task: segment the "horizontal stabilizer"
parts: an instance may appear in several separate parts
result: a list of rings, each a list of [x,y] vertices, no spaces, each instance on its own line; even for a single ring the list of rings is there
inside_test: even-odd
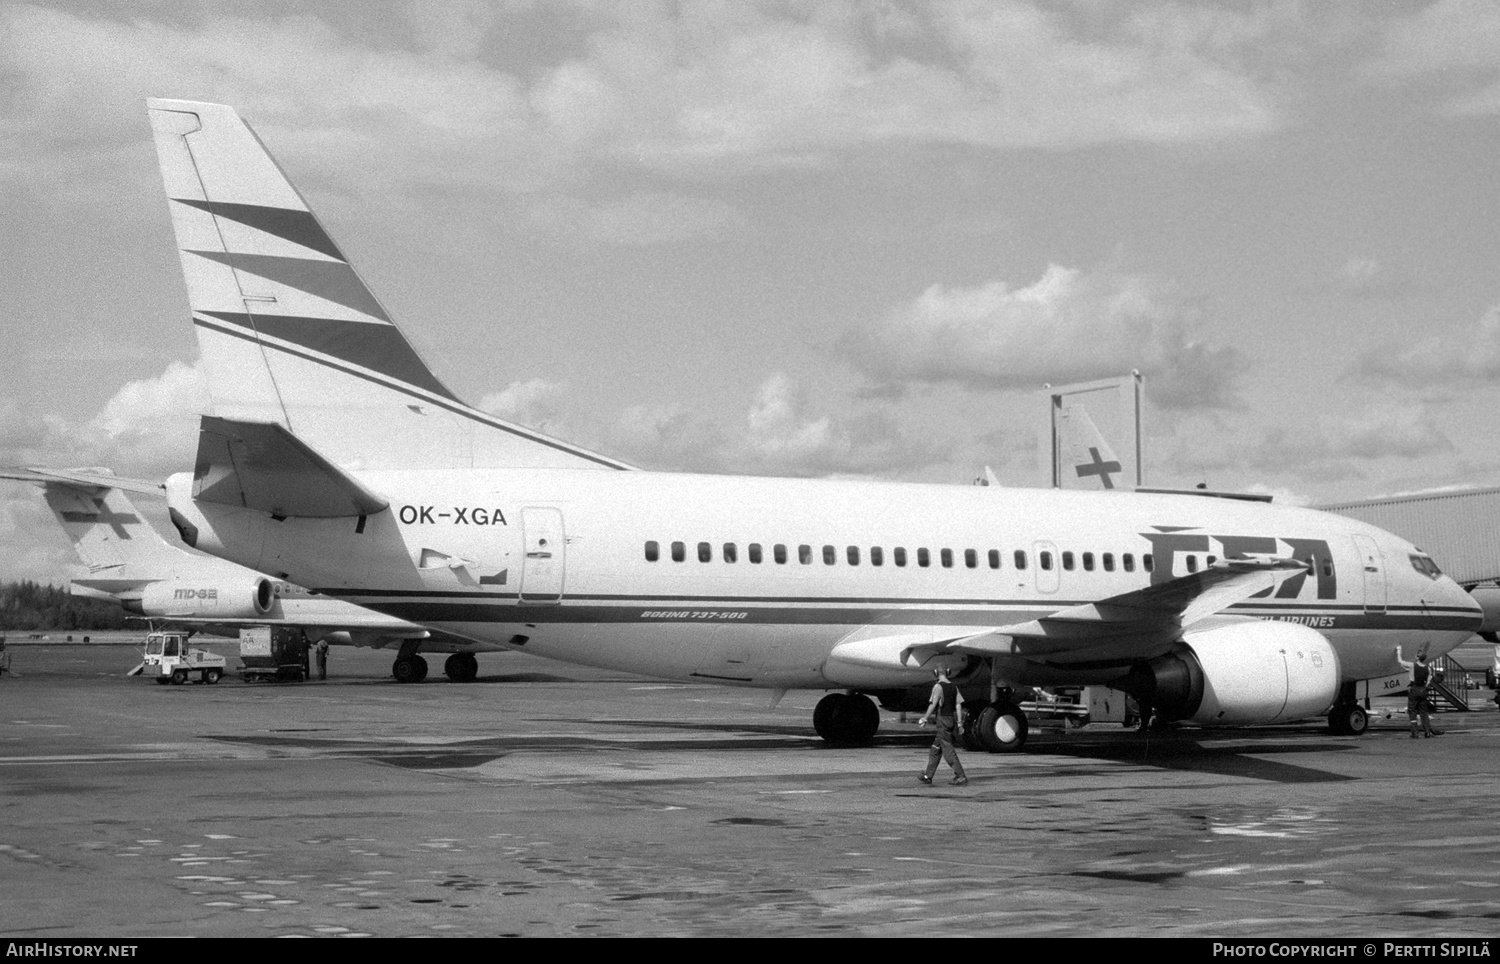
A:
[[[279,424],[235,421],[205,415],[201,420],[199,445],[194,474],[193,496],[196,500],[257,510],[283,517],[348,517],[378,513],[388,507],[389,501],[369,491],[364,485],[339,469]]]
[[[35,482],[45,485],[59,485],[94,491],[116,488],[140,493],[160,495],[163,491],[160,484],[142,480],[118,477],[104,469],[95,468],[59,470],[36,467],[0,468],[0,479]]]

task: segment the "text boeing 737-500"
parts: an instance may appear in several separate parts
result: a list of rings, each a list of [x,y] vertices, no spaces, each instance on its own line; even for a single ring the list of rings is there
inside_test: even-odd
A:
[[[1307,509],[1199,496],[653,473],[495,418],[458,401],[421,360],[248,126],[227,106],[155,99],[148,104],[196,331],[209,372],[214,414],[203,418],[195,470],[168,481],[169,502],[182,537],[201,549],[404,620],[566,661],[660,677],[766,688],[830,690],[813,712],[816,731],[833,742],[866,742],[879,726],[880,710],[923,706],[935,664],[949,665],[978,713],[978,736],[993,751],[1020,748],[1027,724],[1012,690],[1029,685],[1100,684],[1132,693],[1166,718],[1212,726],[1263,723],[1327,714],[1336,733],[1365,728],[1354,683],[1399,672],[1396,646],[1445,653],[1480,625],[1480,609],[1415,546],[1370,525]]]

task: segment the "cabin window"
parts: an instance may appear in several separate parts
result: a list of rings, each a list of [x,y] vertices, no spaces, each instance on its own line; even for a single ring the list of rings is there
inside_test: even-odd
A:
[[[822,558],[825,565],[834,565],[836,561],[836,548],[831,545],[824,545],[822,548]]]
[[[880,547],[871,547],[869,551],[871,565],[876,566],[883,566],[883,549]]]
[[[967,568],[977,568],[978,562],[977,551],[971,548],[964,551],[965,564]]]
[[[753,543],[748,546],[748,558],[750,563],[755,564],[759,564],[763,562],[762,551],[762,545]]]
[[[893,549],[893,560],[895,565],[899,567],[905,567],[907,564],[907,554],[904,547],[897,547]]]
[[[858,546],[848,546],[846,553],[848,565],[857,566],[860,564],[860,551]]]
[[[1186,554],[1186,568],[1189,573],[1196,573],[1198,570],[1198,562],[1196,554]]]
[[[940,558],[942,567],[947,568],[951,568],[954,563],[954,558],[952,550],[947,548],[940,549]]]
[[[1001,555],[999,550],[992,549],[988,551],[988,564],[990,569],[999,569],[1001,566]]]
[[[645,557],[646,561],[654,562],[659,560],[659,544],[655,541],[647,541],[645,544]]]
[[[685,561],[685,543],[678,541],[674,541],[671,546],[672,560],[679,563]]]
[[[1019,549],[1014,551],[1013,556],[1014,565],[1017,570],[1024,571],[1027,567],[1027,557],[1025,551]]]
[[[735,543],[725,543],[722,547],[722,558],[725,563],[733,563],[737,562],[737,548]]]
[[[1135,568],[1134,556],[1133,553],[1124,553],[1121,559],[1122,567],[1125,572],[1133,572]]]
[[[782,544],[775,544],[773,548],[773,557],[776,564],[786,564],[788,560],[788,554],[786,545]]]
[[[1331,560],[1325,560],[1323,563],[1323,575],[1330,578],[1333,574],[1333,564]],[[1435,564],[1429,559],[1428,561],[1432,566],[1431,578],[1437,579],[1441,574]]]
[[[1071,571],[1074,569],[1075,563],[1074,555],[1072,551],[1062,551],[1062,566],[1064,570]]]
[[[1093,552],[1083,552],[1081,560],[1084,571],[1093,571],[1095,566],[1095,558]]]
[[[798,553],[799,563],[805,565],[811,564],[813,560],[813,554],[811,546],[806,544],[801,544],[798,548]]]
[[[919,548],[917,551],[917,560],[919,567],[929,567],[931,562],[928,548]]]
[[[1206,559],[1206,568],[1211,568],[1217,561],[1217,557],[1213,555],[1208,555]]]
[[[1051,571],[1053,567],[1053,559],[1051,551],[1041,551],[1039,554],[1039,564],[1042,570]]]
[[[1154,571],[1154,564],[1153,555],[1149,553],[1142,554],[1142,566],[1144,571],[1149,573]]]
[[[1113,572],[1115,569],[1115,559],[1113,554],[1107,552],[1102,554],[1101,561],[1103,570],[1107,572]]]
[[[699,562],[710,562],[712,559],[712,551],[711,544],[707,542],[700,542],[697,546],[697,554]]]

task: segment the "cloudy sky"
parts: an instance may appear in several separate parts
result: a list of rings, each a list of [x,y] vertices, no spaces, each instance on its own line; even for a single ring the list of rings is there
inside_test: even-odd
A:
[[[1486,2],[885,2],[290,2],[0,2],[0,316],[7,358],[0,376],[0,465],[103,466],[150,479],[189,467],[204,393],[143,100],[149,96],[228,102],[250,121],[428,362],[459,395],[489,410],[650,468],[967,482],[989,464],[1006,485],[1044,484],[1042,385],[1144,372],[1148,483],[1262,490],[1304,504],[1500,481],[1500,6]],[[0,578],[62,579],[72,556],[33,488],[6,482],[0,491]]]

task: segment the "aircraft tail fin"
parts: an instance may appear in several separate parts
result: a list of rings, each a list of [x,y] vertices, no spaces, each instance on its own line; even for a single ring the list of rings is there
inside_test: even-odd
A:
[[[1075,402],[1058,414],[1060,487],[1074,489],[1101,489],[1132,488],[1121,462],[1082,404]]]
[[[186,554],[166,541],[139,513],[124,491],[159,492],[160,487],[148,482],[115,477],[99,469],[63,470],[28,468],[0,470],[0,478],[37,483],[43,487],[45,500],[75,548],[85,570],[74,579],[75,585],[111,593],[169,576]]]
[[[148,106],[195,328],[205,361],[215,415],[238,421],[279,424],[337,463],[354,468],[543,466],[623,469],[626,464],[489,416],[461,402],[429,369],[346,258],[251,128],[229,106],[152,98]]]

